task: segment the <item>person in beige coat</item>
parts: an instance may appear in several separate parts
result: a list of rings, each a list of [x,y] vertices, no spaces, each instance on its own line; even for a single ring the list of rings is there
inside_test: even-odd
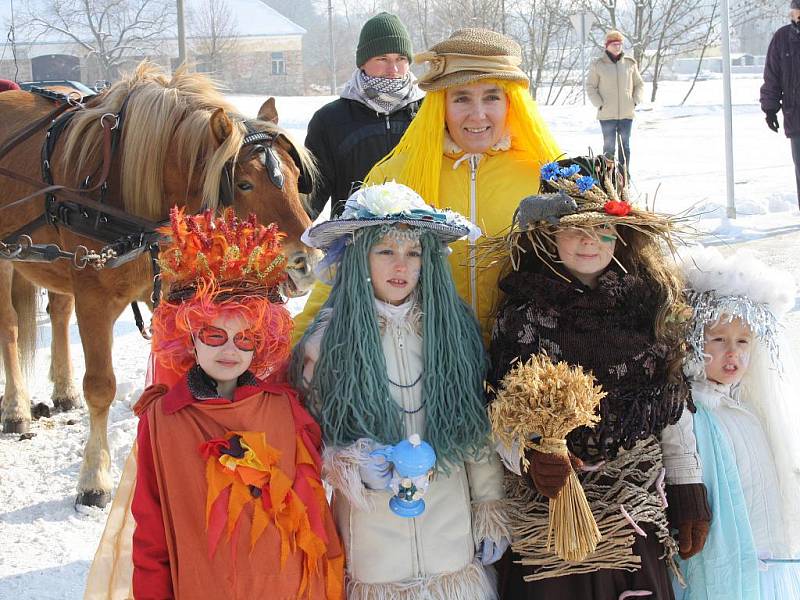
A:
[[[325,443],[323,477],[333,488],[332,505],[336,524],[344,545],[348,600],[492,600],[497,597],[491,564],[500,559],[511,540],[504,500],[502,467],[489,441],[490,431],[483,388],[486,360],[478,322],[468,305],[458,297],[447,261],[447,243],[466,236],[474,240],[481,232],[458,213],[430,208],[411,188],[393,182],[363,187],[348,199],[342,217],[313,226],[304,236],[307,244],[326,250],[326,259],[336,270],[332,293],[295,349],[292,369],[295,385],[304,393],[306,404],[319,421]],[[424,495],[425,511],[417,517],[401,517],[390,510],[392,466],[373,451],[415,435],[430,443],[437,455],[436,469]]]
[[[606,156],[612,159],[616,158],[629,174],[630,166],[630,138],[635,107],[641,102],[644,84],[635,59],[624,54],[623,49],[623,37],[620,32],[612,30],[607,33],[605,40],[605,52],[591,63],[587,79],[586,90],[592,104],[598,108],[597,114],[604,138],[603,151]]]

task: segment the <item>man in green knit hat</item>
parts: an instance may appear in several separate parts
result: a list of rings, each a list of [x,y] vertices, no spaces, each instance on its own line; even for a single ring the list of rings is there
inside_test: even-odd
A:
[[[416,79],[409,69],[413,54],[412,42],[406,28],[397,16],[386,12],[381,12],[366,21],[362,27],[355,56],[357,68],[342,90],[340,98],[320,108],[309,122],[305,146],[316,156],[322,177],[308,201],[316,217],[331,198],[331,218],[341,214],[346,200],[354,189],[358,187],[372,166],[392,150],[401,138],[417,111],[424,94],[416,84]]]

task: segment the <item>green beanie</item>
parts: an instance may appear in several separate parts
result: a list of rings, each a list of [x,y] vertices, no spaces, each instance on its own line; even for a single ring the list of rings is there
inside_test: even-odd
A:
[[[386,12],[381,12],[366,21],[361,30],[356,55],[356,63],[359,68],[370,59],[383,54],[394,53],[405,55],[411,63],[413,55],[413,49],[411,40],[406,28],[397,16]]]

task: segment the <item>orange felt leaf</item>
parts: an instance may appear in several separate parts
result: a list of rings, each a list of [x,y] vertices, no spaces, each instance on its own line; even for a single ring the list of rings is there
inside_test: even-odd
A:
[[[303,442],[301,437],[297,435],[296,452],[296,464],[306,464],[314,466],[315,464],[314,460],[311,454],[306,446]]]
[[[261,462],[266,467],[276,465],[281,455],[280,451],[267,444],[264,432],[239,432],[248,447],[252,449]]]
[[[269,516],[263,508],[262,504],[259,502],[253,502],[253,514],[250,535],[250,547],[251,553],[254,548],[258,540],[269,524],[270,520]]]
[[[240,465],[236,467],[236,476],[244,485],[253,485],[260,488],[267,482],[269,476],[269,472],[250,467]]]
[[[270,484],[269,488],[273,509],[277,512],[281,512],[286,501],[286,497],[289,491],[292,487],[292,482],[285,473],[276,467],[273,467],[270,473]]]
[[[342,600],[344,591],[344,555],[340,554],[339,556],[328,559],[326,573],[326,600]]]
[[[213,504],[221,492],[227,487],[231,485],[232,481],[228,475],[224,472],[224,468],[220,465],[216,457],[211,457],[207,460],[206,467],[206,475],[208,490],[207,489],[206,512],[206,521],[207,525]]]
[[[238,521],[244,506],[252,500],[252,496],[248,488],[244,485],[237,482],[233,484],[228,509],[228,537],[230,537]]]

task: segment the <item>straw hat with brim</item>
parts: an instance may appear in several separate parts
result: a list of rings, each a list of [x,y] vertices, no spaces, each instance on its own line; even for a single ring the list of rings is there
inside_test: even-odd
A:
[[[544,193],[523,199],[517,212],[520,227],[528,229],[544,226],[592,227],[602,225],[625,225],[648,230],[657,235],[670,230],[673,224],[673,217],[640,208],[629,201],[624,172],[614,161],[601,155],[597,156],[568,158],[544,165],[541,170],[540,188]]]
[[[380,218],[337,219],[321,223],[309,229],[303,237],[303,241],[308,245],[325,251],[343,236],[352,236],[358,231],[364,228],[385,225],[392,226],[401,224],[411,228],[428,229],[443,243],[449,243],[468,236],[469,230],[466,226],[449,225],[431,220],[413,218],[402,214],[398,214]]]
[[[415,63],[427,63],[428,71],[419,78],[418,83],[419,87],[427,92],[473,83],[485,79],[494,79],[523,82],[528,87],[529,79],[519,67],[522,60],[521,48],[519,44],[507,36],[487,29],[477,28],[464,28],[456,31],[447,39],[433,46],[430,50],[416,55],[414,59]]]
[[[306,230],[301,239],[307,245],[326,251],[330,249],[340,240],[350,241],[358,231],[367,227],[404,225],[410,228],[429,230],[438,239],[445,244],[464,238],[474,240],[481,235],[480,229],[458,213],[447,210],[438,210],[426,204],[418,194],[406,186],[392,181],[383,184],[363,187],[352,195],[347,201],[343,212],[339,218],[320,223]]]

